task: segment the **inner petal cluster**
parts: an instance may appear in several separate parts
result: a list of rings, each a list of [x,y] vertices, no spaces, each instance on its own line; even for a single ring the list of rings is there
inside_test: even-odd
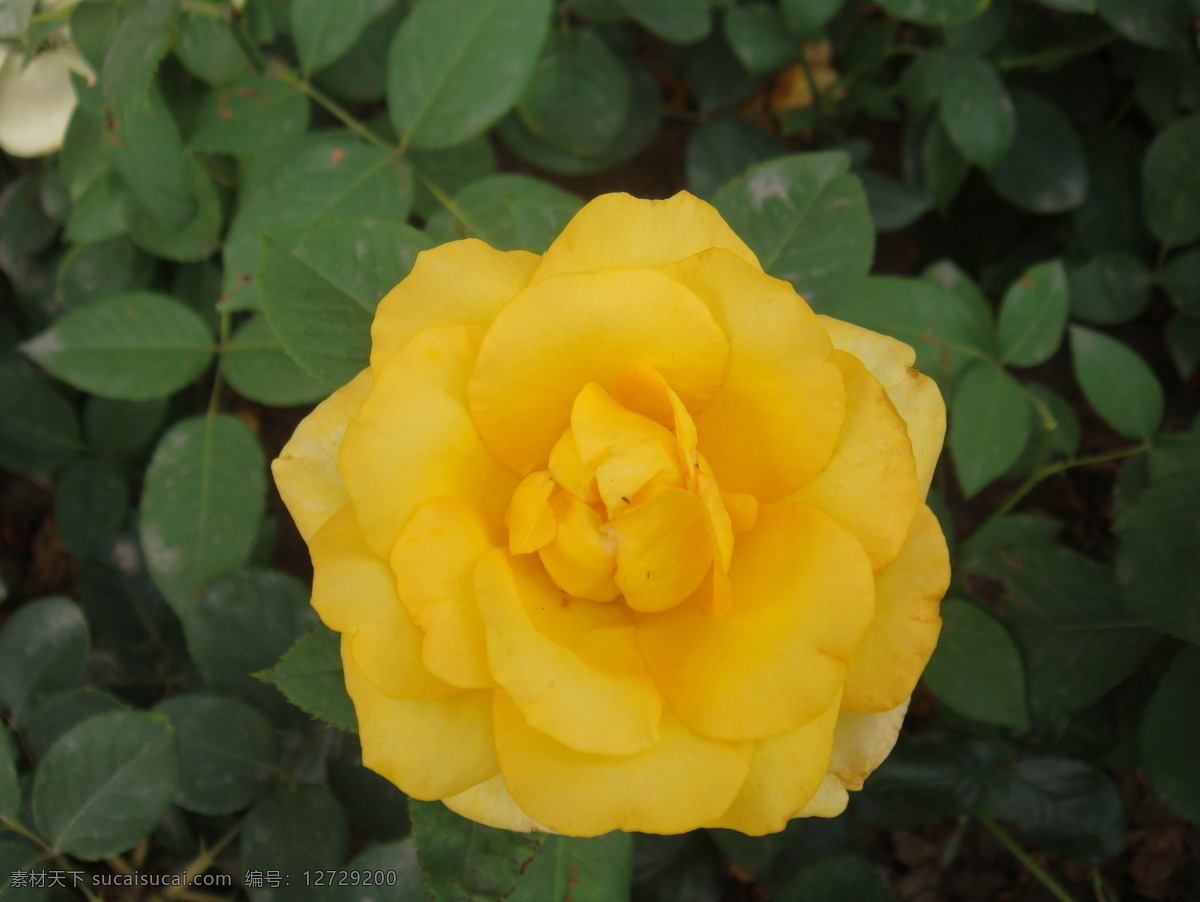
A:
[[[730,602],[728,575],[735,534],[753,527],[758,503],[751,495],[721,493],[710,467],[697,449],[697,431],[690,412],[658,372],[647,366],[632,367],[609,391],[596,382],[586,383],[573,400],[569,424],[552,448],[546,467],[526,475],[515,491],[505,519],[509,532],[509,550],[515,555],[537,554],[551,580],[569,596],[608,603],[622,597],[628,608],[645,613],[662,612],[687,601],[715,613],[724,613]]]

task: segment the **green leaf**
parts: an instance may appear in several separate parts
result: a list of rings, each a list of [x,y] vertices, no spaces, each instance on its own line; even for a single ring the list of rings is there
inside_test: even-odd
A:
[[[1006,587],[1004,618],[1010,623],[1024,652],[1030,709],[1035,721],[1045,723],[1083,709],[1097,701],[1136,669],[1159,636],[1152,630],[1140,625],[1123,603],[1113,572],[1065,549],[1027,544],[1007,548],[987,560],[975,562],[974,572],[999,581]]]
[[[887,806],[940,818],[964,814],[976,808],[994,781],[1000,760],[999,747],[980,738],[963,734],[930,731],[922,733],[904,733],[891,753],[872,776],[863,791],[873,801],[883,801]]]
[[[859,855],[846,853],[823,859],[802,869],[788,880],[775,898],[779,902],[844,902],[852,899],[856,902],[893,902],[896,898],[883,874],[867,860]]]
[[[709,197],[723,185],[743,173],[753,165],[784,154],[784,145],[768,131],[742,117],[729,115],[714,117],[701,124],[689,134],[686,150],[686,171],[689,190],[701,197]]]
[[[989,363],[981,363],[967,370],[952,400],[948,444],[953,456],[956,472],[965,496],[969,498],[1009,469],[1025,447],[1030,431],[1029,402],[1018,383],[1004,369]]]
[[[752,2],[730,9],[724,19],[725,34],[732,50],[749,72],[758,75],[768,74],[784,67],[798,56],[801,48],[800,43],[789,30],[782,11],[777,7],[764,2]]]
[[[1200,682],[1200,649],[1189,647],[1181,650],[1168,669],[1147,705],[1138,736],[1141,753],[1141,763],[1156,794],[1175,811],[1192,822],[1200,821],[1200,770],[1196,769],[1195,739],[1200,731],[1200,695],[1195,691]]]
[[[703,41],[680,50],[680,67],[678,71],[700,111],[705,114],[729,110],[747,101],[758,88],[759,80],[746,70],[730,48],[722,29],[712,31]]]
[[[140,250],[124,235],[107,240],[73,247],[64,257],[58,268],[57,277],[57,294],[68,308],[74,308],[111,295],[146,287],[154,275],[155,262]]]
[[[1200,366],[1200,319],[1180,314],[1175,316],[1168,325],[1166,332],[1168,348],[1177,371],[1183,379],[1189,379]]]
[[[189,141],[190,148],[204,152],[242,155],[258,153],[289,141],[304,133],[308,123],[309,113],[308,99],[296,88],[280,79],[250,75],[211,89],[197,113],[197,124]]]
[[[315,614],[308,604],[309,589],[294,577],[278,571],[246,568],[215,580],[183,621],[189,652],[208,685],[213,688],[240,692],[253,699],[278,697],[253,675],[274,665],[315,620]]]
[[[369,220],[360,222],[333,220],[304,229],[282,229],[263,234],[260,278],[263,307],[274,335],[293,360],[312,376],[330,388],[339,387],[366,367],[370,346],[370,324],[379,300],[408,274],[418,253],[432,244],[427,237],[408,226],[393,222]]]
[[[195,215],[195,203],[190,196],[184,147],[178,127],[155,82],[154,74],[170,40],[178,9],[177,0],[152,0],[125,15],[106,54],[100,80],[107,104],[103,125],[104,145],[108,160],[140,203],[168,228],[180,228]]]
[[[654,139],[658,133],[661,120],[661,96],[653,76],[643,67],[630,65],[627,71],[631,80],[631,96],[628,116],[613,139],[597,152],[583,156],[572,154],[545,142],[527,128],[517,115],[510,115],[499,123],[496,130],[506,144],[521,158],[535,165],[553,172],[569,175],[587,174],[611,167],[631,159],[644,150]]]
[[[245,54],[240,47],[229,23],[206,12],[185,11],[182,18],[178,37],[173,48],[175,54],[184,67],[189,72],[208,84],[217,85],[230,81],[248,73],[249,64]]]
[[[174,802],[187,810],[209,815],[231,814],[250,806],[275,782],[280,745],[273,727],[258,711],[238,701],[213,695],[187,694],[168,699],[157,706],[156,710],[167,718],[175,730],[178,741],[181,770]]]
[[[51,472],[64,464],[82,449],[77,422],[71,405],[44,382],[26,372],[7,366],[0,366],[0,467],[23,473]]]
[[[981,308],[930,279],[913,279],[889,276],[872,276],[867,279],[833,310],[834,315],[859,325],[897,338],[913,346],[916,351],[916,368],[939,379],[952,378],[981,356],[990,356],[994,342],[990,313],[986,307]]]
[[[477,237],[499,250],[526,250],[537,253],[544,252],[582,205],[580,198],[549,183],[521,174],[499,174],[485,177],[462,188],[445,214],[433,217],[427,228],[430,237],[437,241],[448,241],[466,237]]]
[[[517,111],[525,125],[542,140],[568,153],[583,156],[601,151],[616,135],[626,121],[631,99],[631,79],[625,66],[602,39],[590,28],[581,27],[553,33],[518,102]]]
[[[517,833],[484,826],[461,817],[438,802],[410,801],[409,805],[414,843],[425,882],[435,902],[486,902],[505,899],[512,893],[518,877],[541,847],[539,835]]]
[[[84,458],[69,467],[61,474],[55,485],[54,514],[56,527],[63,542],[77,558],[86,557],[98,543],[115,535],[120,529],[127,507],[127,487],[120,472],[107,464],[91,458]]]
[[[253,280],[260,261],[261,232],[276,228],[299,228],[337,218],[359,220],[355,224],[339,223],[337,227],[348,233],[341,246],[346,247],[363,228],[363,220],[382,220],[401,224],[407,219],[412,203],[412,179],[404,163],[396,156],[339,133],[308,135],[291,145],[245,159],[247,173],[239,210],[233,221],[223,251],[226,267],[222,291],[231,297],[237,309],[251,309],[257,305],[257,291]]]
[[[1096,865],[1120,853],[1126,844],[1127,821],[1120,795],[1110,780],[1100,771],[1084,763],[1063,758],[1046,756],[1026,758],[1012,765],[1007,790],[997,796],[995,806],[1000,817],[1017,828],[1029,843],[1039,848],[1066,856],[1084,865]]]
[[[1128,252],[1116,251],[1099,254],[1083,263],[1070,266],[1067,271],[1071,313],[1073,317],[1089,322],[1104,325],[1126,322],[1139,315],[1149,302],[1153,276],[1142,260]],[[1200,254],[1196,254],[1198,267],[1194,277],[1200,281]],[[1164,284],[1168,284],[1168,273],[1163,271]]]
[[[629,898],[629,889],[633,871],[633,835],[616,831],[599,837],[583,838],[551,836],[544,840],[540,849],[518,879],[516,889],[508,898],[509,902],[620,902]]]
[[[318,625],[302,636],[284,654],[275,666],[263,673],[262,677],[277,686],[292,704],[314,717],[318,717],[348,733],[357,732],[357,723],[352,703],[346,691],[340,652],[340,635]]]
[[[733,180],[717,191],[712,201],[729,224],[757,254],[765,271],[790,282],[814,308],[826,309],[861,283],[868,273],[874,252],[874,233],[864,191],[859,180],[849,173],[850,158],[840,151],[792,155],[752,167],[743,178]]]
[[[1075,375],[1088,401],[1105,422],[1116,431],[1129,438],[1148,438],[1157,430],[1163,415],[1164,401],[1162,388],[1151,369],[1138,355],[1123,344],[1104,334],[1081,326],[1071,326],[1070,339]]]
[[[16,902],[44,902],[52,891],[50,887],[50,877],[46,873],[51,863],[41,848],[11,833],[0,834],[0,899]],[[39,886],[21,885],[13,886],[13,881],[18,880],[21,872],[38,874]]]
[[[932,195],[939,209],[946,210],[956,196],[970,169],[970,164],[956,147],[940,118],[930,120],[922,135],[918,152],[922,181]]]
[[[335,4],[322,0],[295,0],[290,9],[292,33],[300,59],[303,73],[307,76],[333,62],[350,50],[379,10],[376,0],[345,0]]]
[[[375,103],[383,99],[386,93],[388,48],[398,26],[408,13],[411,2],[395,3],[388,0],[378,0],[374,5],[378,15],[368,24],[359,38],[349,50],[313,76],[313,80],[318,87],[336,99],[349,104]]]
[[[1055,260],[1034,266],[1024,273],[1007,291],[1000,307],[997,325],[1002,362],[1016,366],[1032,366],[1045,362],[1055,353],[1061,343],[1066,324],[1069,307],[1067,276],[1061,261]]]
[[[703,39],[711,29],[711,16],[708,0],[617,0],[629,16],[648,31],[669,42],[677,44],[691,44]]]
[[[1186,0],[1095,0],[1095,5],[1100,15],[1116,31],[1133,42],[1153,47],[1179,49],[1187,48],[1192,19]]]
[[[97,454],[120,457],[140,453],[151,443],[163,425],[167,410],[167,399],[155,399],[148,401],[121,401],[93,396],[87,399],[84,410],[84,429],[89,448]]]
[[[384,879],[375,885],[336,885],[330,888],[323,897],[323,902],[411,902],[428,898],[427,897],[411,838],[400,841],[369,847],[349,863],[345,868],[351,875],[382,874]]]
[[[1148,246],[1152,240],[1142,208],[1141,167],[1147,144],[1137,133],[1126,130],[1115,130],[1100,136],[1090,136],[1087,147],[1089,183],[1103,186],[1103,190],[1090,191],[1083,205],[1073,212],[1072,219],[1081,243],[1092,253],[1107,251],[1131,251],[1138,254]]]
[[[1142,165],[1143,203],[1147,221],[1155,234],[1168,248],[1188,244],[1200,238],[1200,172],[1194,162],[1200,155],[1200,115],[1194,115],[1175,122],[1159,133],[1151,145]]]
[[[323,399],[329,392],[329,387],[311,376],[289,357],[270,328],[264,315],[254,316],[243,324],[226,347],[222,356],[223,373],[232,388],[247,399],[260,403],[278,406],[305,404]]]
[[[866,192],[871,215],[876,231],[881,233],[903,229],[914,223],[934,206],[931,193],[923,187],[896,180],[873,170],[859,170],[857,174]]]
[[[389,51],[387,93],[389,114],[404,147],[431,148],[452,146],[487,129],[514,105],[529,78],[548,30],[551,0],[418,0],[397,31]]]
[[[1004,84],[994,66],[978,57],[947,51],[955,57],[950,76],[941,87],[939,102],[940,118],[954,144],[966,159],[990,170],[1002,161],[1012,146],[1016,130],[1015,110]]]
[[[802,35],[820,28],[836,14],[843,4],[845,0],[781,0],[781,8],[788,26],[795,32]]]
[[[15,822],[20,822],[21,800],[21,790],[16,769],[15,750],[7,730],[0,726],[0,818]]]
[[[249,890],[250,898],[256,902],[292,901],[305,902],[324,899],[326,888],[303,883],[303,873],[340,867],[344,862],[348,841],[345,813],[335,798],[325,786],[290,783],[278,788],[252,808],[239,837],[241,865],[246,871],[273,872],[289,876],[290,880],[275,887],[266,884]]]
[[[148,713],[116,712],[88,719],[57,740],[40,763],[33,784],[33,813],[38,829],[54,848],[88,862],[122,853],[144,839],[164,815],[176,790],[179,762],[174,733],[164,717]]]
[[[64,237],[69,243],[76,244],[102,241],[125,234],[126,226],[121,216],[122,196],[128,193],[119,175],[107,169],[93,180],[73,205],[69,215]]]
[[[0,704],[16,718],[34,697],[77,685],[82,678],[89,648],[88,630],[82,613],[77,605],[63,597],[53,596],[24,604],[6,622],[0,636]]]
[[[1200,504],[1200,485],[1195,470],[1184,470],[1150,487],[1116,519],[1114,530],[1121,539],[1116,565],[1124,596],[1132,608],[1157,627],[1195,644],[1200,644],[1200,557],[1196,553],[1200,536],[1196,513]]]
[[[985,10],[991,0],[880,0],[879,5],[897,17],[927,25],[942,26],[956,25],[970,20]]]
[[[1027,707],[1024,667],[1020,650],[1005,626],[995,617],[979,606],[949,597],[941,606],[943,625],[936,649],[924,674],[924,681],[950,709],[974,720],[1027,731],[1030,726]]]
[[[138,292],[116,296],[68,313],[49,329],[22,345],[22,350],[55,376],[78,388],[105,397],[127,400],[144,400],[169,395],[192,381],[209,365],[214,347],[205,324],[189,307],[161,294]]]
[[[35,759],[41,759],[57,739],[76,726],[97,715],[126,710],[125,706],[112,696],[94,689],[75,687],[50,694],[38,696],[21,716],[20,726],[29,749]]]
[[[1200,248],[1193,248],[1174,257],[1162,270],[1162,284],[1172,302],[1180,311],[1193,317],[1200,317]]]
[[[215,578],[244,564],[250,557],[265,505],[265,457],[257,439],[240,420],[228,415],[182,419],[162,436],[146,473],[139,527],[141,544],[151,578],[179,617],[185,620],[205,587]]]
[[[1088,171],[1081,142],[1071,122],[1059,108],[1039,95],[1025,91],[1012,91],[1011,96],[1017,116],[1017,131],[1011,150],[1001,163],[987,174],[992,186],[1001,196],[1020,209],[1039,214],[1060,213],[1080,207],[1087,196],[1089,184]]]

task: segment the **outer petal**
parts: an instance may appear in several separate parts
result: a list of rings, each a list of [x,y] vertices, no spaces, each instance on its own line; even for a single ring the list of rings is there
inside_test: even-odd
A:
[[[487,650],[482,621],[477,608],[474,585],[475,562],[485,553],[502,542],[502,536],[470,501],[457,498],[439,498],[422,505],[410,518],[393,549],[390,560],[402,604],[425,635],[422,650],[425,667],[455,687],[482,688],[494,686],[487,664]]]
[[[843,373],[847,396],[847,417],[829,465],[788,500],[815,505],[831,515],[861,541],[876,569],[892,561],[900,550],[922,497],[917,481],[911,445],[906,427],[881,385],[857,358],[844,352],[834,352],[833,359]]]
[[[892,710],[876,714],[851,714],[843,712],[839,717],[835,732],[828,772],[816,794],[800,812],[798,816],[835,817],[844,811],[848,800],[847,791],[861,789],[866,778],[877,769],[894,747],[910,701],[906,699]]]
[[[506,464],[523,475],[546,466],[549,453],[568,425],[574,400],[586,383],[596,382],[610,392],[623,373],[639,363],[658,369],[687,405],[700,406],[712,394],[724,376],[729,344],[702,301],[680,284],[652,270],[607,270],[593,273],[560,275],[531,285],[500,312],[483,340],[469,389],[470,409],[487,446]]]
[[[625,194],[606,194],[591,201],[575,215],[545,254],[532,280],[537,282],[563,272],[589,272],[609,268],[655,268],[713,247],[728,249],[756,268],[760,268],[757,257],[724,221],[714,207],[686,192],[681,192],[666,200],[640,200]]]
[[[378,373],[377,382],[351,424],[347,427],[338,464],[368,544],[379,555],[386,558],[412,512],[423,502],[446,496],[471,498],[499,525],[518,481],[484,448],[466,407],[465,387],[476,350],[469,327],[459,326],[423,330]]]
[[[608,755],[631,755],[657,743],[662,706],[656,686],[644,673],[629,672],[619,667],[600,668],[594,660],[586,660],[576,649],[557,641],[568,631],[577,635],[605,629],[611,641],[626,643],[624,659],[637,658],[634,634],[622,609],[565,597],[530,559],[512,559],[504,551],[496,550],[483,557],[476,568],[476,590],[487,633],[488,655],[495,680],[506,689],[528,723],[575,750]],[[556,621],[574,620],[566,632]],[[546,635],[556,628],[560,636]]]
[[[74,47],[65,46],[39,53],[26,66],[21,53],[9,52],[0,65],[0,148],[15,156],[34,157],[50,153],[60,148],[69,121],[76,104],[76,97],[70,78],[72,72],[92,78],[92,73]]]
[[[707,304],[731,343],[729,366],[720,388],[694,418],[700,437],[699,447],[724,490],[750,493],[767,502],[786,496],[820,472],[833,452],[844,417],[844,392],[840,370],[828,360],[833,347],[816,317],[788,283],[766,276],[725,250],[713,249],[665,267],[663,271],[687,286]]]
[[[502,776],[498,775],[460,794],[442,800],[445,805],[462,816],[491,827],[519,832],[549,832],[544,826],[531,819],[523,812],[509,793]]]
[[[379,773],[409,795],[422,800],[434,800],[458,794],[490,779],[498,773],[494,741],[490,691],[465,691],[441,700],[417,701],[390,698],[383,695],[364,677],[347,648],[347,640],[343,636],[342,655],[347,689],[355,705],[365,766]]]
[[[904,545],[897,559],[876,575],[876,614],[854,654],[847,673],[843,707],[845,711],[866,713],[888,711],[910,696],[935,647],[941,624],[939,604],[949,585],[950,569],[947,547],[937,519],[928,507],[922,506],[915,517]]]
[[[310,546],[314,569],[312,604],[327,626],[343,633],[343,643],[364,675],[380,693],[394,697],[415,699],[442,698],[457,691],[429,672],[422,663],[422,634],[400,603],[391,571],[365,544],[356,522],[352,505],[347,504],[313,536]]]
[[[370,370],[365,370],[317,406],[299,425],[272,465],[272,472],[281,495],[302,536],[308,541],[333,514],[350,502],[338,465],[338,454],[347,426],[360,410],[373,385]]]
[[[870,564],[860,544],[829,516],[812,507],[776,504],[761,507],[756,528],[738,537],[730,573],[733,590],[732,608],[717,618],[690,604],[638,619],[638,639],[649,666],[668,703],[691,728],[704,735],[727,739],[759,739],[792,731],[822,714],[839,694],[848,662],[873,614],[874,587]]]
[[[825,777],[838,716],[839,703],[835,700],[823,714],[801,727],[783,735],[762,740],[756,744],[750,773],[731,809],[709,826],[733,829],[752,835],[761,835],[780,831],[808,802],[817,791]]]
[[[402,349],[420,331],[428,327],[466,324],[484,327],[491,323],[498,311],[527,284],[540,259],[537,255],[523,251],[501,252],[476,239],[466,239],[447,243],[419,253],[410,274],[388,293],[378,305],[372,327],[371,367],[376,370]]]
[[[912,367],[915,360],[915,351],[904,343],[861,327],[822,315],[821,320],[836,348],[858,357],[886,390],[890,399],[908,426],[922,499],[927,495],[935,466],[943,445],[946,426],[945,406],[936,383]]]
[[[668,711],[664,711],[661,740],[638,754],[615,756],[586,754],[569,749],[528,725],[512,700],[504,692],[497,692],[494,707],[497,749],[506,785],[522,811],[554,832],[576,836],[595,836],[617,829],[667,834],[686,832],[710,821],[728,809],[749,771],[752,748],[750,743],[730,743],[698,737]]]

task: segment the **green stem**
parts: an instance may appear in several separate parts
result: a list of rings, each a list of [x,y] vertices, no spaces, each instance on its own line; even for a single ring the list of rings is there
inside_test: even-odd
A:
[[[332,115],[355,134],[377,147],[391,153],[399,149],[381,137],[362,123],[335,101],[308,81],[283,61],[277,58],[271,58],[268,74],[276,77],[299,90]]]
[[[1117,34],[1108,34],[1089,43],[1072,47],[1062,47],[1027,55],[1002,58],[995,61],[995,65],[1003,72],[1014,69],[1051,66],[1064,63],[1080,57],[1089,55],[1105,47],[1117,39]]]
[[[49,856],[56,854],[56,850],[38,835],[28,829],[18,821],[12,820],[0,815],[0,826],[27,839],[32,842],[40,848]]]
[[[164,899],[182,899],[188,897],[191,883],[194,878],[209,869],[222,849],[236,837],[245,824],[245,817],[233,825],[212,847],[205,849],[185,867],[186,883],[182,885],[170,887],[163,895]]]
[[[1034,877],[1060,902],[1077,902],[1055,879],[1031,858],[1019,844],[984,811],[980,810],[974,812],[980,821],[1022,865]]]
[[[218,412],[220,394],[223,383],[223,355],[228,346],[230,337],[230,313],[218,304],[217,308],[219,317],[219,330],[218,355],[207,410],[207,416],[211,418]]]
[[[1048,465],[1037,467],[1008,498],[979,528],[977,532],[989,526],[1007,514],[1035,487],[1045,479],[1073,468],[1088,466],[1125,458],[1149,450],[1151,444],[1148,439],[1136,445],[1110,452],[1073,458]]]

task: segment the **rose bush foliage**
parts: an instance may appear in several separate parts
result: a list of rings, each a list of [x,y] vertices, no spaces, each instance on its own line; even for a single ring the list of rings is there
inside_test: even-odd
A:
[[[315,570],[313,604],[326,624],[341,633],[346,684],[355,703],[365,762],[416,799],[443,799],[454,811],[492,826],[590,836],[616,829],[669,833],[716,825],[755,834],[778,831],[795,815],[834,816],[891,749],[918,677],[935,644],[949,571],[945,540],[924,501],[944,432],[944,406],[934,382],[912,369],[913,351],[893,339],[813,313],[789,284],[763,274],[755,256],[710,206],[685,193],[663,202],[607,194],[585,206],[544,255],[497,251],[471,238],[421,253],[410,275],[381,302],[373,324],[370,366],[305,419],[274,465],[275,480],[311,550]]]

